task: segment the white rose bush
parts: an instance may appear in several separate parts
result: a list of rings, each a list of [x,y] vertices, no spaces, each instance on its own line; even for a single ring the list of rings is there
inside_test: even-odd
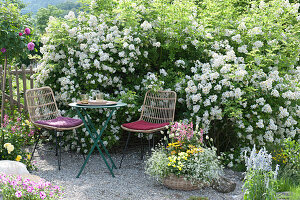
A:
[[[137,119],[145,92],[149,89],[161,89],[175,90],[178,95],[176,119],[192,119],[214,138],[217,146],[223,151],[231,150],[238,152],[242,149],[251,149],[252,145],[262,146],[279,142],[288,137],[299,140],[300,107],[299,103],[300,91],[299,83],[300,73],[299,59],[300,51],[300,29],[299,4],[281,0],[254,2],[245,5],[236,1],[214,1],[204,0],[196,3],[190,0],[175,1],[165,0],[131,0],[127,1],[84,1],[89,12],[80,12],[77,17],[71,12],[63,18],[58,19],[51,17],[45,34],[42,38],[43,46],[41,50],[43,57],[36,78],[39,85],[48,85],[53,88],[61,110],[65,115],[76,116],[74,112],[66,104],[78,101],[80,93],[89,93],[91,97],[98,91],[105,92],[105,99],[129,101],[128,107],[115,114],[104,136],[104,143],[111,147],[121,136],[120,124]],[[80,132],[65,136],[65,146],[86,153],[92,143],[84,127]],[[97,119],[99,130],[107,114],[107,111],[89,111],[92,118]],[[229,161],[239,161],[236,156],[228,154]]]

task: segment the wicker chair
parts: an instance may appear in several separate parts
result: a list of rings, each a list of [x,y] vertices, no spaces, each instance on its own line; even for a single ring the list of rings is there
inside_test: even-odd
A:
[[[25,95],[26,97],[28,111],[31,122],[36,126],[42,129],[45,129],[53,131],[56,138],[56,155],[58,155],[58,166],[60,171],[61,160],[60,136],[57,135],[57,132],[68,130],[72,130],[81,127],[83,124],[82,120],[65,117],[62,117],[57,107],[52,89],[49,87],[44,87],[40,88],[36,88],[27,90]],[[37,139],[32,153],[31,158],[32,159],[38,142],[41,134],[39,134]],[[59,155],[58,152],[58,146],[59,148]]]
[[[124,124],[121,126],[124,130],[129,132],[128,135],[125,147],[124,146],[123,154],[121,159],[119,168],[121,168],[122,162],[124,158],[128,145],[130,138],[131,132],[150,134],[161,131],[167,129],[169,123],[174,121],[175,110],[176,102],[176,92],[172,91],[159,91],[157,92],[147,91],[145,96],[143,105],[141,115],[138,121],[133,122]],[[141,158],[143,158],[143,152],[142,150]],[[150,148],[150,139],[149,141],[149,150]],[[153,141],[154,144],[154,138]]]

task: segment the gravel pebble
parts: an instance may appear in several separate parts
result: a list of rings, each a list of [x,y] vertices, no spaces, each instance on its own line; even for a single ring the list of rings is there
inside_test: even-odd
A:
[[[241,186],[242,188],[241,174],[230,170],[225,170],[225,176],[234,180],[237,184],[235,191],[225,194],[217,192],[211,188],[206,188],[194,191],[181,191],[168,189],[144,173],[144,162],[140,158],[139,149],[129,151],[124,160],[121,169],[114,170],[115,178],[113,178],[99,154],[92,154],[80,177],[75,178],[80,169],[84,161],[83,156],[77,154],[73,152],[62,152],[62,166],[59,172],[57,165],[57,158],[55,155],[55,151],[50,149],[50,145],[44,145],[35,152],[34,160],[39,171],[33,171],[32,174],[39,176],[52,183],[63,187],[65,194],[63,199],[74,200],[122,200],[166,200],[187,199],[191,196],[207,197],[212,200],[240,200],[242,196]],[[112,153],[111,155],[117,167],[121,158],[121,153]]]

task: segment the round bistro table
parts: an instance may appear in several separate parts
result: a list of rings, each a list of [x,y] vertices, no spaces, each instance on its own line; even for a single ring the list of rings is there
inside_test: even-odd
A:
[[[94,142],[94,143],[77,176],[76,176],[78,179],[81,174],[91,155],[95,148],[97,148],[100,154],[111,174],[114,177],[113,169],[117,169],[115,164],[112,159],[101,138],[101,137],[109,122],[112,116],[116,109],[120,107],[127,106],[127,104],[125,103],[120,102],[116,102],[116,104],[110,105],[95,105],[71,103],[68,105],[70,106],[76,110],[79,116],[83,122],[90,136]],[[94,125],[91,118],[89,116],[86,111],[86,109],[102,109],[105,108],[110,109],[110,113],[104,124],[99,134],[98,134]],[[102,151],[98,144],[98,141],[102,147],[104,151],[104,153]],[[108,160],[106,159],[104,154],[105,153],[108,158]],[[110,163],[108,162],[109,159]]]

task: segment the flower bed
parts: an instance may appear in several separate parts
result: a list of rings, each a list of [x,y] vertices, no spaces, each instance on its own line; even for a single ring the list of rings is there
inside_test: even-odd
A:
[[[62,196],[63,192],[59,186],[54,186],[49,182],[46,181],[42,179],[41,181],[36,183],[36,182],[31,181],[27,178],[23,179],[19,176],[17,177],[0,174],[0,189],[2,189],[3,200],[7,200],[24,199],[30,200],[37,199],[49,199],[55,200],[53,199],[58,199]]]
[[[0,130],[0,160],[15,160],[24,163],[30,171],[35,168],[34,167],[30,160],[30,154],[23,149],[28,145],[33,144],[33,140],[34,132],[32,124],[27,120],[25,116],[18,114],[15,119],[11,118],[7,115],[4,116],[4,121],[3,126]]]

